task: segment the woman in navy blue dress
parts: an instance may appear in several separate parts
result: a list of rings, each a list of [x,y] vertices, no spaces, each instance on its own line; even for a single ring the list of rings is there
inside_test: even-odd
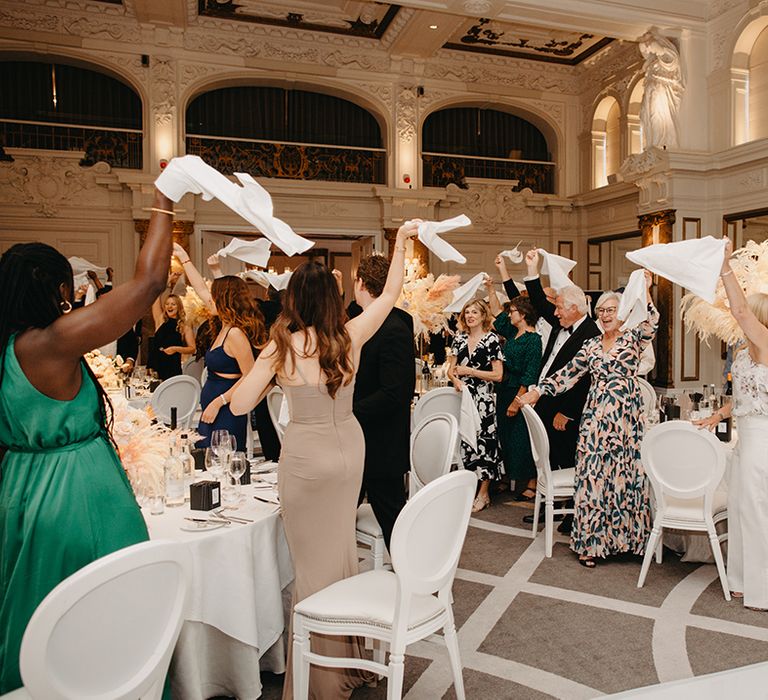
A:
[[[208,373],[201,395],[202,416],[197,431],[204,438],[197,443],[197,447],[208,447],[212,431],[223,429],[235,436],[238,451],[246,451],[247,416],[233,416],[228,403],[236,387],[254,364],[254,355],[267,339],[262,314],[252,297],[245,281],[235,276],[225,276],[214,280],[209,291],[184,249],[175,244],[174,252],[184,267],[187,277],[213,314],[210,320],[210,337],[215,338],[205,356],[205,363]]]

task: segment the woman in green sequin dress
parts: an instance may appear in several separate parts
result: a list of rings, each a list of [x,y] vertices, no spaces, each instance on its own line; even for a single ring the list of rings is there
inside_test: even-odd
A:
[[[49,246],[40,243],[16,244],[0,257],[0,498],[0,695],[20,687],[19,652],[24,629],[37,606],[57,584],[94,560],[122,548],[148,539],[147,529],[108,433],[108,412],[105,394],[81,356],[123,335],[148,309],[165,285],[171,251],[171,215],[153,211],[146,242],[140,254],[133,279],[100,298],[96,303],[70,313],[73,290],[72,269],[65,257]],[[171,201],[156,192],[154,207],[170,211]]]

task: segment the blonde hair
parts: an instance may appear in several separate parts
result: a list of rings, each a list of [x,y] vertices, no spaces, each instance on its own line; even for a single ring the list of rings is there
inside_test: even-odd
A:
[[[184,306],[182,300],[178,295],[171,293],[163,300],[162,309],[163,316],[165,321],[170,320],[170,318],[167,314],[165,307],[168,300],[172,299],[175,301],[177,308],[177,329],[183,336],[186,324],[186,316]]]
[[[768,327],[768,294],[759,292],[750,294],[747,298],[747,303],[749,308],[763,325]]]
[[[476,306],[482,314],[482,327],[485,332],[487,332],[492,328],[493,318],[488,303],[481,299],[476,299],[465,304],[460,313],[458,319],[458,328],[463,332],[469,332],[464,319],[466,310],[472,306]]]

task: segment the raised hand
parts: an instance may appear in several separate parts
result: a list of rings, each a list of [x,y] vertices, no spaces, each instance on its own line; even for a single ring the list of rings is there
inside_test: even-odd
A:
[[[536,248],[530,250],[526,253],[525,260],[528,270],[529,274],[537,274],[539,269],[540,260],[540,256]]]
[[[183,264],[190,259],[189,255],[185,249],[178,243],[174,241],[173,246],[173,255]]]

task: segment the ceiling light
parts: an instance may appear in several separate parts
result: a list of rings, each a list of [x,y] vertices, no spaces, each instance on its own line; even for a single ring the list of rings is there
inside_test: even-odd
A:
[[[429,29],[433,30],[437,30],[438,29],[438,25],[434,24],[430,24],[432,25],[429,25]]]

